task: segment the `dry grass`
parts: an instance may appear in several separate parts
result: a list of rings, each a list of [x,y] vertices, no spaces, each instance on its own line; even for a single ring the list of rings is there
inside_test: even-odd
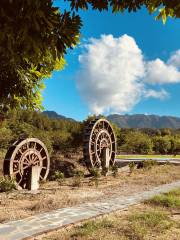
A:
[[[180,218],[174,218],[175,214],[172,213],[172,208],[170,207],[167,209],[157,206],[152,206],[147,203],[135,207],[131,207],[128,211],[121,212],[104,217],[101,219],[97,219],[93,221],[88,221],[81,225],[76,227],[69,230],[60,230],[43,238],[43,240],[108,240],[168,240],[180,240]],[[180,199],[180,189],[179,189],[167,194]]]
[[[35,194],[27,191],[15,191],[8,193],[0,193],[0,222],[17,219],[24,218],[35,214],[41,212],[46,212],[55,209],[80,204],[89,201],[95,201],[102,198],[111,196],[115,194],[119,194],[123,196],[127,196],[135,193],[150,189],[154,186],[158,185],[172,182],[180,179],[180,166],[164,165],[160,166],[155,166],[148,170],[140,169],[135,169],[131,175],[128,171],[124,172],[119,172],[118,177],[109,176],[107,177],[101,177],[98,181],[98,187],[96,187],[93,179],[88,177],[82,178],[81,181],[80,187],[73,187],[74,178],[66,178],[61,186],[55,181],[50,181],[42,184],[39,191]]]

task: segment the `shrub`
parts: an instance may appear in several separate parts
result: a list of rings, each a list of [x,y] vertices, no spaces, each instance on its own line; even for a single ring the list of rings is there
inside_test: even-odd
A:
[[[10,191],[14,189],[16,189],[16,187],[15,180],[10,178],[10,177],[5,176],[5,177],[0,178],[0,192],[6,192]]]
[[[73,181],[72,186],[75,187],[80,187],[82,182],[82,178],[84,178],[84,172],[79,170],[76,170],[74,173]]]
[[[101,175],[99,169],[97,168],[91,168],[90,171],[92,175],[92,180],[94,183],[97,188],[99,184],[99,179]]]
[[[131,174],[134,170],[136,166],[135,162],[130,162],[128,165],[130,169],[130,172]]]
[[[58,170],[56,171],[55,172],[53,176],[53,179],[57,181],[58,181],[59,185],[63,185],[62,184],[65,180],[64,173]]]
[[[147,169],[148,170],[152,168],[152,167],[157,165],[157,161],[153,160],[145,160],[141,162],[142,166],[142,168]]]
[[[115,179],[118,175],[118,168],[117,164],[114,164],[111,169],[112,170],[112,174]]]

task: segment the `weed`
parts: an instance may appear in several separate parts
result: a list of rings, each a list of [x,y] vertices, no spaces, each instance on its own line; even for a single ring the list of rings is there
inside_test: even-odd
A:
[[[110,229],[114,226],[112,221],[110,221],[105,219],[101,221],[89,221],[83,224],[82,226],[76,228],[78,229],[71,235],[72,238],[79,237],[86,237],[92,234],[98,230],[101,229]]]
[[[62,185],[65,180],[64,173],[58,170],[56,171],[55,172],[53,176],[53,179],[57,181],[59,185]]]
[[[72,186],[75,187],[80,187],[82,183],[82,179],[84,178],[84,173],[85,172],[78,170],[74,172],[74,174]]]
[[[6,192],[10,191],[14,189],[16,189],[16,187],[15,180],[7,176],[0,178],[0,192]]]
[[[115,164],[113,165],[111,171],[112,169],[112,174],[114,178],[118,177],[118,168],[117,164]]]
[[[167,195],[163,194],[156,196],[152,198],[151,199],[146,201],[145,203],[148,203],[152,205],[160,206],[170,208],[179,208],[180,206],[180,198],[177,197],[169,193]]]
[[[97,188],[99,185],[99,179],[101,175],[99,169],[97,168],[91,168],[90,171],[92,175],[92,180],[94,183]]]
[[[173,223],[167,214],[163,212],[159,211],[147,211],[143,213],[137,213],[129,216],[130,225],[128,231],[129,232],[125,235],[128,235],[129,239],[136,239],[140,240],[145,239],[145,238],[150,232],[152,235],[153,231],[156,235],[158,231],[160,233],[161,233],[168,229],[172,226]]]
[[[128,165],[130,169],[130,172],[131,174],[134,170],[136,166],[135,162],[130,162]]]
[[[148,159],[149,160],[145,160],[141,162],[138,164],[138,168],[142,168],[146,170],[148,170],[152,168],[153,166],[157,166],[158,162],[157,164],[157,161]]]

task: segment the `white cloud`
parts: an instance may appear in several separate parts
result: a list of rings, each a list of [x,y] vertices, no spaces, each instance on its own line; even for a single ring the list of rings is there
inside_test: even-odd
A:
[[[148,98],[150,97],[158,99],[163,100],[169,97],[169,94],[166,90],[162,89],[160,91],[156,91],[152,89],[150,89],[144,92],[144,97]]]
[[[176,83],[180,82],[180,73],[176,67],[172,65],[164,63],[162,60],[158,59],[146,63],[146,75],[145,80],[147,83],[154,84],[161,84],[172,83]]]
[[[91,112],[96,114],[103,113],[111,113],[109,112],[124,113],[130,111],[141,99],[150,97],[157,98],[162,100],[168,97],[168,93],[163,89],[157,91],[153,89],[149,89],[149,84],[157,84],[171,82],[175,83],[180,81],[179,77],[179,73],[176,67],[170,63],[167,64],[159,59],[150,62],[144,61],[142,52],[132,37],[126,35],[116,38],[111,35],[102,35],[100,39],[90,39],[89,43],[84,45],[86,50],[79,56],[79,60],[81,67],[76,79],[78,88],[82,96],[89,106]]]
[[[176,66],[174,67],[180,68],[180,49],[178,50],[172,54],[169,60],[168,59],[168,64],[171,65]]]

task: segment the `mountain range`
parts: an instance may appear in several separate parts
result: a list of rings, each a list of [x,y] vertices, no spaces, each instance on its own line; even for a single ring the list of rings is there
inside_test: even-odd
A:
[[[138,114],[130,115],[126,115],[112,114],[114,115],[109,115],[107,118],[121,128],[176,128],[174,129],[180,128],[180,118],[178,117],[166,116],[150,115]]]
[[[175,129],[180,128],[180,119],[179,117],[167,116],[150,115],[140,114],[136,114],[130,115],[126,114],[126,115],[113,114],[108,116],[107,115],[107,119],[116,124],[118,127],[123,128],[173,128]],[[57,114],[55,111],[44,111],[43,114],[44,114],[51,118],[55,118],[73,121],[75,121],[74,119],[65,117],[65,116]]]

